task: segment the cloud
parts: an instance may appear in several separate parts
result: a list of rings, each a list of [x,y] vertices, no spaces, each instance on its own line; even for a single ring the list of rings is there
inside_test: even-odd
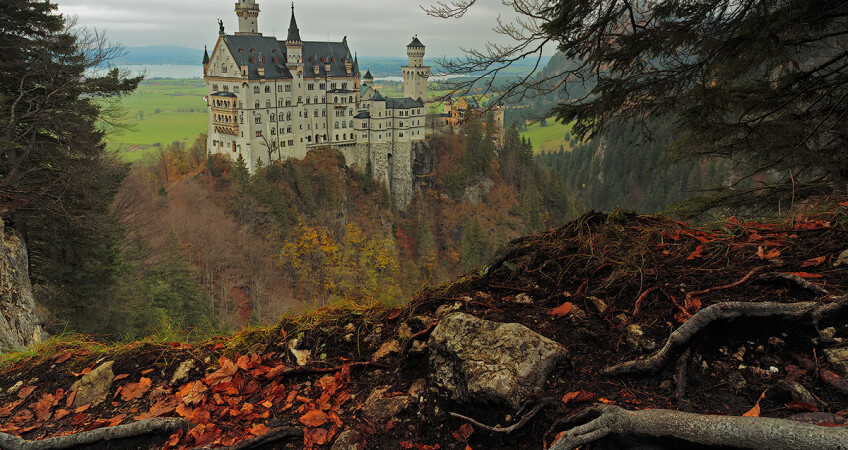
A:
[[[487,41],[503,39],[491,31],[500,13],[512,17],[512,12],[496,2],[474,6],[464,18],[447,20],[429,17],[422,11],[418,0],[312,0],[308,2],[295,2],[296,15],[303,39],[312,40],[340,40],[347,35],[351,47],[361,55],[378,56],[405,56],[405,46],[413,35],[418,35],[428,48],[428,56],[460,55],[460,47],[482,48]],[[238,31],[233,0],[59,0],[59,13],[77,16],[81,25],[105,29],[110,40],[128,46],[177,45],[200,49],[216,42],[218,29],[217,19],[223,19],[228,33]],[[285,38],[291,12],[289,2],[258,0],[261,11],[259,18],[260,31],[264,34]]]

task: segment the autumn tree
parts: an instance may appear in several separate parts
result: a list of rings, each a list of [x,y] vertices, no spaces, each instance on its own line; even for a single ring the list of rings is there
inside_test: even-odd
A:
[[[506,0],[519,15],[517,22],[500,22],[496,30],[514,39],[512,44],[487,46],[486,50],[470,50],[465,59],[445,62],[448,73],[481,73],[479,78],[457,84],[453,88],[468,91],[482,82],[491,92],[499,82],[500,102],[564,91],[568,100],[553,109],[562,122],[576,121],[573,134],[580,139],[596,135],[613,123],[638,123],[650,139],[650,116],[653,123],[672,122],[677,141],[669,147],[668,161],[720,158],[732,161],[739,177],[701,201],[690,202],[688,211],[697,212],[715,205],[777,207],[779,203],[820,194],[845,193],[848,186],[848,101],[848,3],[840,0],[792,0],[777,2],[762,0],[680,2],[671,0],[564,0],[560,1]],[[557,71],[535,78],[531,75],[505,85],[495,76],[513,63],[529,56],[538,62],[543,49],[553,44],[570,61]],[[460,17],[478,1],[466,0],[432,6],[427,12],[438,17]],[[755,176],[762,180],[746,183]]]

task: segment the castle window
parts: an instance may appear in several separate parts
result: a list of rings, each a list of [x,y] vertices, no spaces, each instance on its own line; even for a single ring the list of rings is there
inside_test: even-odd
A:
[[[339,129],[339,124],[337,120],[334,124],[334,129]]]
[[[352,109],[348,111],[348,115],[350,116],[353,116],[353,111]]]
[[[299,104],[303,102],[302,97],[303,96],[299,96],[297,101],[298,103]]]
[[[270,116],[270,120],[271,122],[275,122],[276,121],[275,118],[276,120],[276,115],[272,113]]]
[[[218,86],[217,84],[213,84],[212,89],[213,91],[217,92],[218,90]]]
[[[336,97],[338,96],[334,97],[334,103],[338,103],[338,97]]]
[[[257,130],[255,134],[256,137],[260,137],[262,136],[262,132],[261,130]]]
[[[353,102],[353,98],[354,97],[350,96],[349,95],[348,102],[352,103]]]
[[[314,90],[314,83],[309,83],[307,86],[307,90]]]
[[[266,108],[271,108],[272,105],[270,100],[266,100]]]
[[[327,112],[326,110],[322,110],[322,117],[326,117],[327,116]]]
[[[335,140],[337,141],[339,140],[339,136],[337,133],[335,136]]]
[[[291,106],[291,99],[286,99],[285,104],[286,107]]]
[[[283,87],[282,85],[278,85],[277,87],[277,91],[279,92],[283,92]]]
[[[320,83],[319,85],[319,89],[321,90],[325,90],[326,86],[326,84],[324,83]]]
[[[227,85],[223,85],[223,91],[225,92],[229,92],[229,87]]]
[[[318,98],[316,95],[313,100],[313,102],[317,104],[318,102]]]
[[[343,134],[343,140],[346,140],[347,139],[347,135],[345,134]]]
[[[283,100],[281,99],[278,100],[278,104],[277,106],[279,107],[283,107]]]
[[[331,83],[330,86],[331,90],[335,90],[337,87],[336,83]]]
[[[238,103],[238,108],[241,109],[243,108],[243,104],[240,100]]]
[[[270,86],[266,86],[265,89],[265,93],[270,93],[271,91],[271,90]]]
[[[276,129],[274,128],[272,128],[271,131],[271,135],[275,135],[276,133],[275,134]]]
[[[401,133],[403,132],[399,133],[399,137],[403,137],[403,133]]]
[[[286,120],[291,120],[291,113],[289,112],[290,113],[286,113]]]
[[[288,133],[292,133],[292,128],[293,127],[289,126],[286,128],[286,132]],[[291,143],[290,144],[291,146]]]
[[[261,116],[255,116],[254,119],[255,124],[261,124]]]
[[[239,93],[239,88],[238,86],[234,86],[233,88],[233,92],[235,93]]]
[[[260,89],[259,86],[254,86],[254,89],[253,90],[254,94],[258,94],[260,93]]]
[[[326,97],[322,96],[321,99],[321,103],[326,103]]]
[[[311,101],[310,97],[307,96],[306,99],[306,104],[310,104],[310,99]]]
[[[316,108],[316,110],[314,110],[313,117],[319,117],[319,112]]]
[[[347,83],[342,83],[342,89],[347,89]]]
[[[286,84],[285,87],[285,92],[291,92],[291,86],[290,84]]]
[[[354,122],[352,121],[349,122],[349,127],[352,128],[354,128]]]
[[[225,62],[223,65],[222,63],[222,73],[227,73],[227,66]]]
[[[261,101],[257,100],[255,102],[255,109],[259,109],[260,107],[260,102]]]

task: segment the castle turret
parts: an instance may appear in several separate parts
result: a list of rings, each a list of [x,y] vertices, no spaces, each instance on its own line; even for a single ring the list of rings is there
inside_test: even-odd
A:
[[[407,47],[408,65],[401,68],[404,81],[404,96],[417,100],[421,98],[422,102],[427,100],[427,82],[430,75],[430,67],[422,65],[425,52],[425,47],[416,36]]]
[[[287,65],[290,69],[298,66],[302,66],[303,60],[302,50],[303,44],[295,18],[294,8],[294,4],[292,4],[292,13],[287,38],[285,43],[287,52]]]
[[[203,71],[204,75],[206,75],[208,66],[210,60],[207,48],[204,45],[204,55],[202,63],[203,67]]]
[[[372,74],[371,75],[370,70],[368,70],[362,79],[362,85],[367,86],[373,86],[374,78]]]
[[[239,19],[239,31],[235,34],[260,34],[258,31],[258,16],[260,11],[258,6],[254,0],[239,0],[235,5],[235,11]]]

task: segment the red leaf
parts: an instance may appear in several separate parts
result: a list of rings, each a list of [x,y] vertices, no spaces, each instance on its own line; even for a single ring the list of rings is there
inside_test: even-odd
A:
[[[566,302],[561,305],[549,311],[548,314],[553,315],[558,317],[562,317],[570,313],[574,305],[570,302]]]
[[[823,276],[819,274],[815,274],[804,272],[790,272],[789,275],[794,275],[803,278],[819,278],[823,277]]]
[[[152,369],[147,369],[140,372],[141,375],[145,375],[152,372],[154,369],[150,368]]]
[[[759,398],[754,406],[750,410],[743,414],[743,416],[748,417],[759,417],[761,412],[760,403],[760,402],[764,397],[766,392],[764,391]]]
[[[571,402],[585,402],[594,401],[596,398],[595,394],[587,391],[582,390],[580,391],[570,392],[565,394],[561,399],[564,404]]]
[[[26,386],[22,388],[21,388],[17,395],[20,399],[24,399],[28,397],[36,388],[36,386]]]
[[[303,424],[309,427],[319,427],[325,424],[329,420],[329,416],[321,410],[313,410],[303,415],[299,419]]]
[[[65,409],[59,409],[55,412],[54,416],[54,420],[59,420],[69,415],[71,413]]]
[[[816,267],[822,264],[826,261],[827,257],[828,256],[820,256],[822,257],[812,258],[805,261],[801,264],[801,267]]]
[[[233,376],[238,370],[238,366],[227,358],[223,357],[218,361],[221,365],[221,369],[208,375],[203,379],[204,383],[210,386],[214,386],[220,383],[232,380]]]
[[[152,379],[142,377],[138,383],[132,382],[125,384],[121,392],[121,396],[124,401],[141,398],[150,388],[152,384]]]
[[[249,371],[249,367],[248,365],[250,361],[250,360],[249,356],[245,355],[242,356],[238,358],[236,363],[237,367],[245,371]]]
[[[401,312],[403,311],[397,308],[394,308],[389,311],[389,313],[387,317],[388,320],[393,320],[400,316]]]
[[[466,423],[461,425],[459,429],[452,432],[453,437],[458,441],[466,442],[471,435],[472,435],[474,431],[473,427],[470,424]]]
[[[267,433],[267,432],[271,430],[265,425],[263,424],[254,424],[249,430],[250,433],[257,436]]]
[[[703,256],[703,251],[707,248],[703,245],[698,245],[694,251],[685,259],[690,260],[697,258],[699,258]]]
[[[775,258],[781,255],[780,251],[776,249],[769,250],[767,253],[761,245],[759,248],[758,246],[757,256],[763,260],[767,260]]]
[[[72,354],[71,352],[66,352],[58,357],[55,361],[55,364],[61,364],[71,358]]]
[[[818,412],[820,410],[816,407],[817,406],[802,402],[789,402],[784,405],[790,410],[795,411]]]
[[[116,375],[113,381],[118,381],[129,377],[129,374],[118,374],[120,375]]]

